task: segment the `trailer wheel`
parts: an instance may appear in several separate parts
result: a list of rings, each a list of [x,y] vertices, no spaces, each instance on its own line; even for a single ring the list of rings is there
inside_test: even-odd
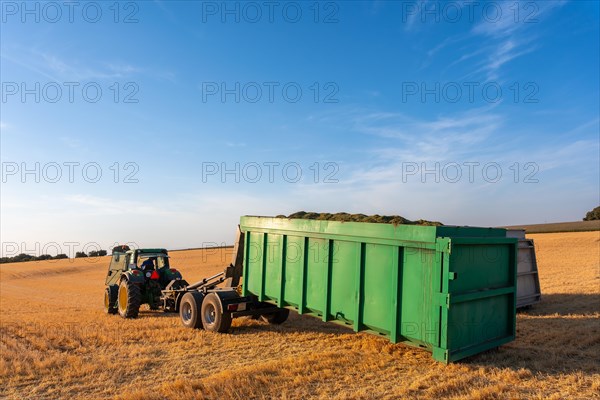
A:
[[[117,314],[117,309],[115,307],[117,300],[118,290],[118,286],[114,285],[111,285],[106,287],[104,294],[104,309],[107,314]]]
[[[200,317],[201,309],[204,297],[202,293],[198,292],[187,292],[182,297],[179,306],[179,312],[181,321],[184,326],[188,328],[198,329],[202,329],[202,321]]]
[[[118,291],[118,297],[117,301],[119,314],[124,318],[137,318],[141,302],[141,290],[136,284],[132,283],[125,279],[123,279],[120,284]]]
[[[279,308],[275,313],[262,315],[261,318],[265,321],[271,324],[281,324],[285,322],[288,318],[289,314],[289,309],[283,308]]]
[[[221,302],[218,296],[214,293],[210,293],[205,298],[202,304],[202,323],[206,331],[224,333],[228,331],[231,325],[232,318],[230,313],[223,313]]]

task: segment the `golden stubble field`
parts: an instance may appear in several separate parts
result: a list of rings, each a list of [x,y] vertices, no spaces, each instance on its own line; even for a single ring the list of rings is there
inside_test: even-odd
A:
[[[178,315],[144,311],[136,321],[105,315],[102,309],[104,278],[109,258],[66,260],[0,265],[1,336],[0,341],[0,398],[56,399],[61,398],[183,399],[210,398],[235,399],[305,398],[390,399],[416,398],[491,399],[587,399],[600,397],[600,231],[530,235],[535,240],[544,302],[518,315],[517,340],[498,349],[447,366],[433,361],[429,353],[403,345],[392,345],[387,340],[364,333],[356,334],[346,328],[293,314],[285,324],[278,327],[247,319],[234,320],[232,334],[215,334],[181,328]],[[229,252],[172,251],[172,263],[191,282],[220,271],[229,260]]]

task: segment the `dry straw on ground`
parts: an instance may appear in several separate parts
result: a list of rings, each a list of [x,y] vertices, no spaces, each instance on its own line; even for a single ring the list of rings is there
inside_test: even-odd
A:
[[[412,398],[493,399],[598,399],[600,391],[600,232],[531,235],[535,239],[544,301],[518,316],[517,340],[498,349],[446,366],[433,361],[429,353],[403,345],[392,345],[385,339],[363,333],[356,334],[342,327],[294,314],[282,327],[244,319],[235,320],[231,334],[214,334],[182,328],[177,315],[146,311],[136,321],[105,315],[102,310],[103,281],[108,262],[107,256],[93,261],[82,259],[0,265],[1,336],[0,341],[0,398],[55,399],[59,398],[186,399],[216,398],[231,399],[309,398],[384,399]],[[230,249],[206,252],[197,250],[172,252],[173,263],[190,282],[219,271],[228,262]]]

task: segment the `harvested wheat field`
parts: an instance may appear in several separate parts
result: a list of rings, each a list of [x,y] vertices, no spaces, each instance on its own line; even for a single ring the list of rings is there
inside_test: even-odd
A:
[[[136,321],[105,315],[102,306],[105,273],[109,258],[68,260],[4,264],[0,268],[1,294],[0,397],[42,399],[74,398],[173,399],[219,398],[228,399],[310,398],[393,399],[402,398],[505,399],[581,399],[600,398],[600,232],[575,232],[529,235],[535,239],[543,298],[543,302],[519,314],[517,326],[517,340],[498,349],[447,366],[433,361],[429,353],[364,333],[356,334],[343,327],[293,313],[285,324],[277,326],[243,318],[234,320],[231,334],[215,334],[182,328],[178,315],[144,311]],[[190,283],[220,270],[230,259],[230,249],[204,251],[196,250],[171,252],[172,263]]]

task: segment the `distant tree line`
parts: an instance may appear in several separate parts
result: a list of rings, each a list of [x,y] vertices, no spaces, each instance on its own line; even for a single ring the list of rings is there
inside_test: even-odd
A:
[[[600,220],[600,205],[592,210],[586,213],[586,215],[583,219],[584,221],[599,220]]]
[[[31,261],[54,260],[65,259],[70,258],[65,254],[58,254],[55,256],[45,254],[38,256],[34,256],[23,253],[13,257],[0,257],[0,263],[5,263],[26,262]],[[96,251],[91,251],[87,254],[84,252],[76,252],[75,258],[94,257],[104,256],[108,255],[106,250],[98,250]]]

